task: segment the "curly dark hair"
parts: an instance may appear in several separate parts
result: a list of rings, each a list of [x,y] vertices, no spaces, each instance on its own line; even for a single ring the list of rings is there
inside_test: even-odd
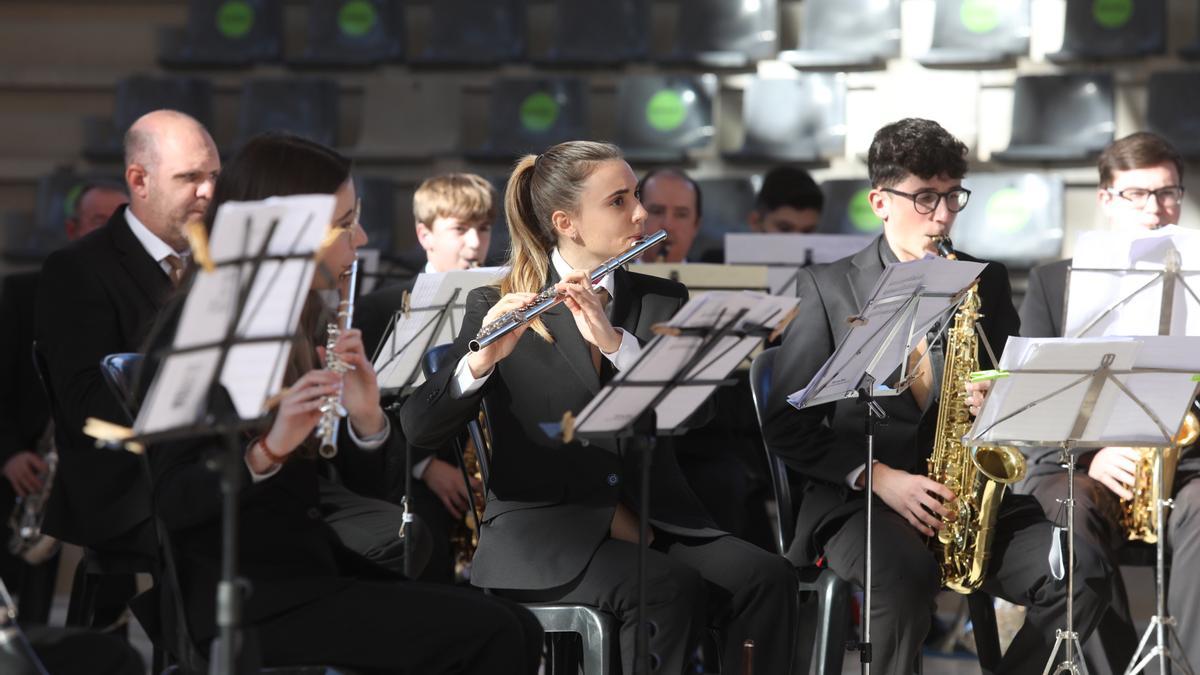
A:
[[[868,153],[868,165],[869,177],[874,188],[893,187],[911,174],[926,180],[943,175],[959,180],[966,175],[968,147],[935,121],[917,118],[905,118],[882,127],[876,132]]]

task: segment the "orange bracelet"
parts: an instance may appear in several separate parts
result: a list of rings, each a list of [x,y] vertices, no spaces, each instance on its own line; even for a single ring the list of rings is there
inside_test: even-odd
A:
[[[262,449],[265,455],[273,462],[277,464],[282,464],[287,461],[287,460],[290,455],[280,455],[274,452],[268,445],[266,441],[265,435],[261,435],[255,441]]]

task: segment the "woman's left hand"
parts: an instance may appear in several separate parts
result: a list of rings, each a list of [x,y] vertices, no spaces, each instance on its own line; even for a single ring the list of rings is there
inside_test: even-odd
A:
[[[334,348],[335,353],[351,368],[344,373],[343,382],[342,400],[355,431],[360,436],[368,436],[380,432],[385,426],[384,414],[380,406],[380,395],[377,381],[373,367],[366,355],[361,330],[351,329],[342,332]],[[324,346],[317,346],[318,356],[322,364],[326,365],[326,355]]]
[[[602,303],[602,294],[593,291],[587,271],[575,270],[568,274],[555,286],[558,291],[565,294],[564,302],[573,315],[578,329],[585,340],[599,348],[603,353],[611,354],[617,351],[621,343],[621,334],[612,326]]]

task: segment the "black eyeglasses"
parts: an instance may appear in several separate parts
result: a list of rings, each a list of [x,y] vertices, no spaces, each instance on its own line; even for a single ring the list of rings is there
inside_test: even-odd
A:
[[[882,188],[882,191],[905,197],[913,202],[915,210],[921,214],[929,214],[935,211],[944,197],[946,201],[948,210],[955,213],[959,212],[967,205],[971,191],[964,188],[956,188],[944,193],[932,191],[923,191],[915,193],[910,193],[888,188]]]
[[[1153,190],[1142,188],[1127,188],[1120,191],[1110,187],[1105,190],[1114,196],[1118,196],[1127,201],[1136,208],[1143,208],[1147,203],[1150,197],[1154,196],[1159,206],[1170,208],[1177,205],[1181,200],[1185,190],[1182,186],[1172,185]]]

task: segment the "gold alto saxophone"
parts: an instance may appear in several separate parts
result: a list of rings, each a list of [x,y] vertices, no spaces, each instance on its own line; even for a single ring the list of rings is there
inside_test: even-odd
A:
[[[342,375],[353,368],[335,354],[334,348],[343,331],[349,330],[352,325],[358,266],[358,260],[354,259],[348,273],[347,291],[340,299],[335,320],[327,323],[326,342],[326,369]],[[337,440],[341,419],[347,415],[347,411],[342,402],[342,388],[339,386],[338,392],[325,397],[320,408],[321,416],[317,428],[317,434],[320,441],[319,454],[326,459],[334,457],[337,453]]]
[[[939,398],[939,409],[934,444],[928,463],[928,476],[956,493],[956,500],[947,505],[952,514],[931,544],[939,561],[943,585],[957,592],[968,594],[980,588],[986,574],[995,525],[1005,488],[1024,477],[1027,463],[1022,453],[1014,447],[970,447],[962,441],[972,426],[965,389],[970,373],[979,369],[976,323],[981,312],[977,286],[972,286],[967,292],[954,317],[945,337],[945,363]],[[941,236],[937,241],[939,254],[949,259],[957,259],[949,239]]]
[[[1174,438],[1172,445],[1162,448],[1162,482],[1163,494],[1159,493],[1155,459],[1156,447],[1138,447],[1139,457],[1136,464],[1135,482],[1131,489],[1133,499],[1122,499],[1120,523],[1130,541],[1140,540],[1150,544],[1156,544],[1159,534],[1156,525],[1155,511],[1160,500],[1172,494],[1174,478],[1182,449],[1195,443],[1200,434],[1200,422],[1194,412],[1189,411]]]

